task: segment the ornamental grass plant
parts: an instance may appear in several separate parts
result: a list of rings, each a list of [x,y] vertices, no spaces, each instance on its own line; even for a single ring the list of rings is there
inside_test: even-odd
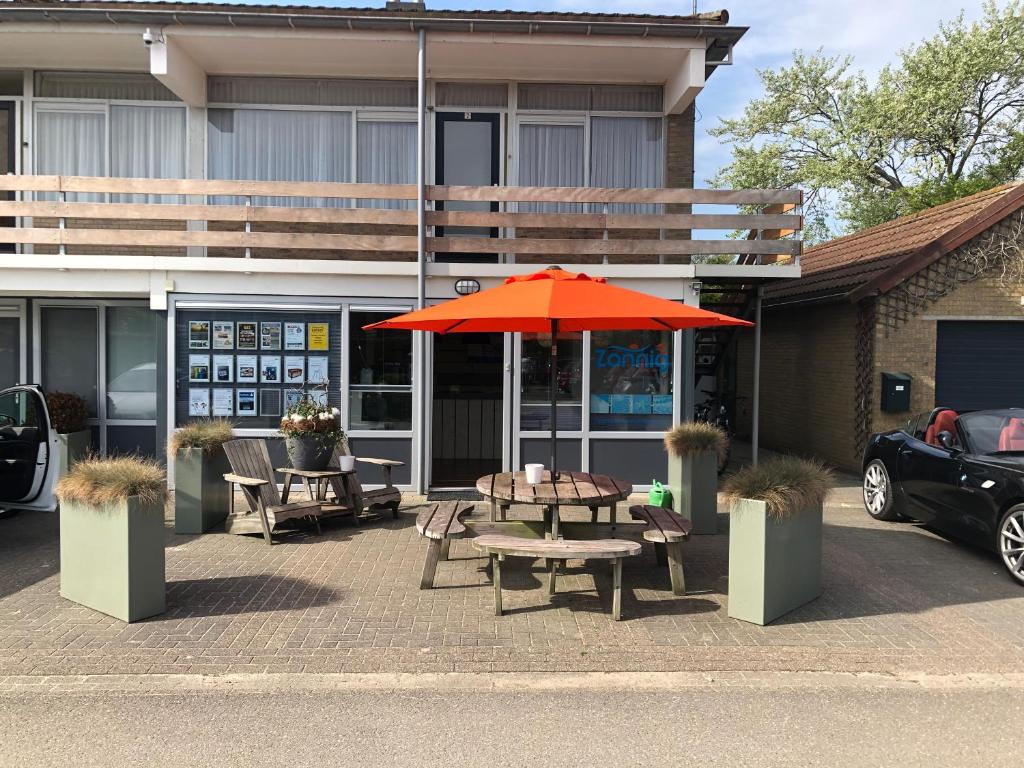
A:
[[[149,503],[161,500],[166,492],[166,477],[163,469],[156,461],[136,456],[125,456],[110,458],[91,456],[76,464],[58,483],[56,493],[62,503],[76,503],[93,506],[111,505],[131,497],[138,497],[142,502]]]
[[[664,439],[665,448],[669,454],[681,458],[704,452],[714,453],[721,462],[725,458],[728,448],[728,438],[724,431],[715,425],[704,422],[685,422],[677,425],[667,432]]]
[[[725,479],[722,490],[727,503],[734,504],[743,498],[765,502],[768,516],[778,519],[784,519],[806,510],[817,509],[822,505],[835,484],[835,474],[822,462],[790,456],[783,456],[769,459],[755,466],[746,467]]]
[[[212,453],[220,452],[224,443],[233,439],[233,432],[234,424],[228,419],[202,419],[189,423],[175,431],[168,443],[168,452],[172,457],[182,451],[201,450]]]

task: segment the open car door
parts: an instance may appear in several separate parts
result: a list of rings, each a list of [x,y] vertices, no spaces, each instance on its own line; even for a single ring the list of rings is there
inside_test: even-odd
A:
[[[0,509],[24,508],[50,510],[56,509],[55,489],[57,470],[57,436],[51,425],[43,392],[37,385],[14,386],[0,391]]]

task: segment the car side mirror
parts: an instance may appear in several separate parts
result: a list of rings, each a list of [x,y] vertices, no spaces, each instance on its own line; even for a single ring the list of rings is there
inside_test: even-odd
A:
[[[952,451],[957,451],[959,450],[955,444],[953,435],[948,431],[941,431],[936,436],[938,441],[943,448]]]

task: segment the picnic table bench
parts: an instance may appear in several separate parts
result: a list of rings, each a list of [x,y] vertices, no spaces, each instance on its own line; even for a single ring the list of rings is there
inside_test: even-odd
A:
[[[433,587],[435,573],[439,560],[447,560],[451,539],[465,537],[469,533],[460,518],[471,513],[475,506],[469,502],[449,501],[429,505],[417,515],[416,530],[428,540],[428,548],[422,571],[420,589],[429,589]]]
[[[531,540],[519,537],[493,534],[479,536],[473,540],[473,546],[489,555],[493,577],[495,616],[502,616],[501,575],[501,556],[515,557],[546,558],[549,564],[549,594],[555,594],[557,569],[560,561],[567,559],[608,559],[612,561],[613,573],[613,596],[612,619],[618,621],[621,617],[622,558],[637,555],[641,552],[641,544],[632,541],[610,539],[582,540],[551,539]]]
[[[685,583],[682,562],[682,543],[688,539],[692,530],[692,523],[670,509],[652,505],[636,505],[629,508],[630,515],[634,518],[647,522],[648,528],[643,534],[643,539],[654,542],[658,565],[668,564],[673,594],[678,595],[685,595]]]

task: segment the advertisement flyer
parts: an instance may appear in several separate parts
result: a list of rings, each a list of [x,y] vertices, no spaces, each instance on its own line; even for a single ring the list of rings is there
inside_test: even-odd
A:
[[[258,381],[257,370],[257,355],[240,355],[236,358],[237,372],[237,383],[255,383]]]
[[[302,356],[286,356],[284,363],[285,382],[291,384],[303,384],[305,381],[305,358]]]
[[[261,383],[281,383],[281,357],[276,355],[262,355],[260,359],[260,379]]]
[[[281,322],[261,322],[260,327],[260,348],[264,350],[280,350],[282,341],[282,326]]]
[[[237,349],[253,350],[257,348],[257,323],[253,322],[239,322],[237,325]]]
[[[236,392],[236,411],[238,416],[257,416],[256,401],[256,389],[238,389]]]
[[[328,333],[329,327],[329,323],[308,323],[308,349],[312,351],[327,351],[329,347]]]
[[[229,388],[213,389],[213,394],[211,414],[216,417],[229,417],[234,415],[234,390]]]
[[[233,383],[233,378],[234,358],[230,355],[213,355],[213,381],[217,383]]]
[[[304,394],[301,390],[294,389],[292,390],[286,390],[284,394],[284,405],[285,411],[299,404],[302,399]]]
[[[284,324],[284,348],[287,350],[305,350],[305,323],[299,323],[289,322]]]
[[[189,382],[210,382],[210,355],[201,355],[189,354]]]
[[[234,325],[233,321],[215,321],[213,324],[213,349],[229,350],[234,348]]]
[[[307,368],[306,379],[309,383],[318,384],[324,384],[328,383],[328,358],[325,356],[311,356],[307,358]]]
[[[189,417],[208,417],[210,414],[210,390],[207,388],[190,388],[189,393]]]
[[[188,337],[189,345],[189,349],[210,349],[210,322],[207,320],[195,320],[189,322]]]

